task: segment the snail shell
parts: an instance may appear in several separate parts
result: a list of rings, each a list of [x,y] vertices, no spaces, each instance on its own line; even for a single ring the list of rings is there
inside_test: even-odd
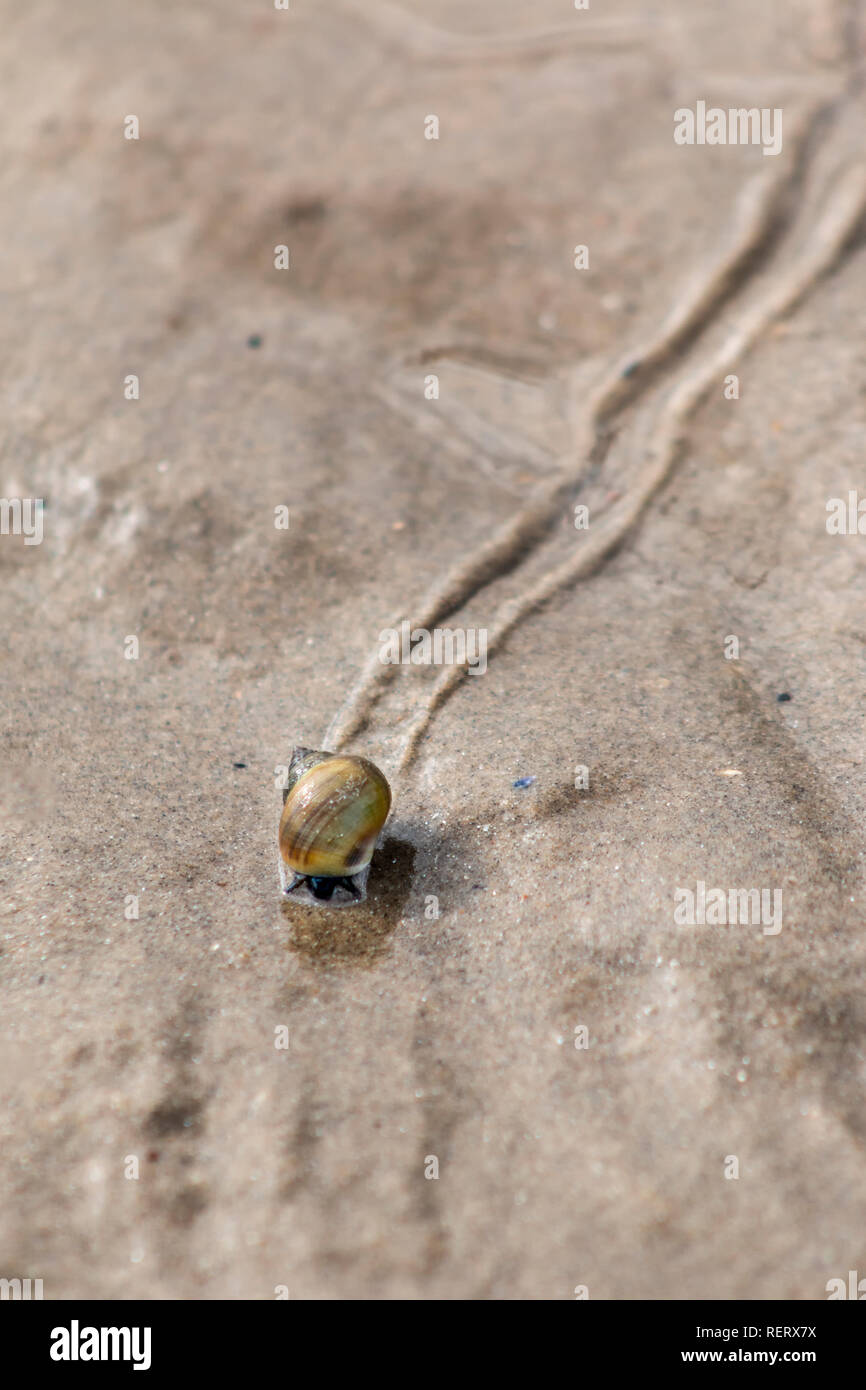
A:
[[[319,901],[345,902],[363,900],[368,867],[380,832],[390,811],[391,794],[387,779],[369,759],[300,748],[293,752],[279,829],[279,845],[284,893]],[[289,883],[286,869],[294,876]]]

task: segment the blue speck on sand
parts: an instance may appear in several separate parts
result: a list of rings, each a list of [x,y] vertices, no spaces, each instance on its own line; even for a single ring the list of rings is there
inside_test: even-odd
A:
[[[533,776],[527,776],[516,779],[512,784],[514,788],[523,789],[533,784],[537,779]]]

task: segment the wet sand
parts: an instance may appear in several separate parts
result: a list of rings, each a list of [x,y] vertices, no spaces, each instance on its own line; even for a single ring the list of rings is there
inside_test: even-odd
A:
[[[866,487],[863,23],[856,8],[830,3],[611,3],[580,14],[552,0],[320,5],[47,3],[31,14],[3,0],[2,262],[2,497],[44,499],[42,544],[0,535],[0,1276],[42,1278],[46,1298],[274,1298],[551,1299],[714,1298],[824,1298],[827,1281],[866,1268],[863,865],[866,536],[828,534],[827,501]],[[376,760],[396,796],[362,907],[335,912],[280,902],[277,872],[278,772],[295,746],[340,746]],[[452,681],[447,667],[382,666],[379,634],[402,621],[489,634],[487,671]],[[784,147],[676,145],[673,112],[696,103],[782,109]],[[678,892],[779,891],[782,924],[677,922]]]

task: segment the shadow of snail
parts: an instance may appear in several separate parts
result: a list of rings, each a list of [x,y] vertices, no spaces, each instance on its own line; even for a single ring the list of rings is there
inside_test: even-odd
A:
[[[485,892],[485,884],[473,881],[472,864],[477,862],[480,848],[470,826],[404,822],[399,827],[412,839],[390,833],[378,849],[374,849],[390,809],[391,793],[385,776],[368,759],[297,747],[290,762],[279,829],[281,913],[290,930],[287,948],[317,965],[344,961],[369,965],[381,956],[401,919],[421,920],[430,893],[446,892],[451,916],[462,913],[475,892]],[[428,935],[436,939],[436,929],[413,935],[418,951],[428,950]],[[424,885],[415,884],[414,900],[410,903],[418,856],[423,867]]]
[[[331,911],[284,899],[281,905],[281,913],[290,930],[287,948],[301,956],[310,964],[318,966],[341,962],[359,965],[372,964],[387,951],[389,939],[406,911],[412,885],[416,848],[410,841],[387,835],[374,857],[365,900],[345,910]]]

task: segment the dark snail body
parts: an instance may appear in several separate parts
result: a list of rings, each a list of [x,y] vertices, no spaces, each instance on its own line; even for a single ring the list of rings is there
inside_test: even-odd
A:
[[[279,831],[280,877],[285,897],[338,907],[363,901],[372,853],[391,806],[391,792],[386,778],[372,762],[364,758],[301,748],[294,750],[290,764]]]

